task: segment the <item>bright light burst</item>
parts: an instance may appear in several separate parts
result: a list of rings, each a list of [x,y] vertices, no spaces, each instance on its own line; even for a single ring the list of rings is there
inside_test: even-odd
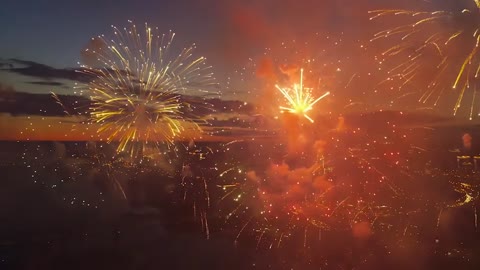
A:
[[[117,152],[129,152],[132,156],[141,151],[146,144],[151,143],[157,146],[164,141],[170,147],[180,135],[193,136],[202,130],[198,124],[198,118],[191,113],[195,106],[186,100],[184,94],[199,95],[205,93],[207,88],[213,84],[213,77],[205,63],[205,57],[193,57],[194,44],[177,52],[173,50],[172,45],[175,34],[171,32],[167,34],[158,34],[158,28],[152,29],[145,23],[145,32],[140,31],[131,21],[131,27],[121,30],[112,25],[116,40],[110,40],[102,36],[97,37],[104,46],[89,52],[95,56],[97,64],[91,66],[87,65],[82,65],[87,74],[91,74],[94,78],[86,87],[92,102],[90,109],[91,122],[99,124],[98,133],[105,136],[109,142],[119,141]]]
[[[303,85],[303,68],[300,71],[300,80],[299,84],[294,84],[292,88],[283,88],[277,85],[275,86],[284,96],[288,103],[289,107],[284,106],[280,106],[280,110],[300,115],[304,117],[313,123],[315,121],[306,113],[312,110],[314,105],[319,101],[330,94],[330,92],[327,92],[318,98],[314,98],[311,92],[312,88],[305,88]]]
[[[477,89],[477,84],[480,68],[479,46],[480,42],[480,0],[469,0],[470,4],[464,4],[460,9],[452,11],[448,10],[425,11],[403,10],[379,10],[371,11],[371,20],[383,17],[394,19],[401,18],[403,23],[394,22],[394,27],[376,33],[372,41],[387,38],[394,44],[381,53],[381,62],[389,58],[395,58],[400,61],[388,70],[389,76],[388,81],[401,80],[399,89],[408,84],[413,86],[420,89],[421,95],[419,101],[423,103],[429,103],[435,106],[449,102],[451,93],[455,95],[455,103],[453,107],[453,114],[457,115],[464,104],[466,109],[462,110],[463,114],[468,114],[470,119],[480,114],[476,104],[478,98]]]

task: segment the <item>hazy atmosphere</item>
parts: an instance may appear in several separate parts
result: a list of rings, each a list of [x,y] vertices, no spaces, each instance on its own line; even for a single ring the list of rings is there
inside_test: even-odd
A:
[[[391,0],[295,0],[221,1],[215,0],[141,1],[14,1],[6,0],[0,4],[0,24],[4,25],[0,40],[0,180],[0,269],[429,269],[479,269],[480,241],[478,222],[480,189],[480,93],[476,93],[480,64],[480,0]]]

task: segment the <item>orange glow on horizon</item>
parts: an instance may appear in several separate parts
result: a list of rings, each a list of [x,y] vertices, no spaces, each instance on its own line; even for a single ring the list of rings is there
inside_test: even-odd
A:
[[[73,116],[63,117],[24,116],[12,116],[4,115],[0,117],[0,141],[103,141],[107,142],[107,138],[105,134],[102,135],[97,133],[97,128],[96,124],[89,124],[82,122],[82,118]],[[270,136],[224,136],[211,134],[211,128],[204,126],[203,133],[197,132],[191,132],[185,133],[179,136],[175,141],[188,141],[192,139],[195,141],[216,142],[225,142],[244,139],[261,140]],[[228,131],[236,132],[236,129],[229,128]],[[116,142],[115,138],[113,141]]]

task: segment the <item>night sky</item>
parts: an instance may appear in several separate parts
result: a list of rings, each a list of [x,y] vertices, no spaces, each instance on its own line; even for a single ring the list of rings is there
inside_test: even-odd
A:
[[[232,72],[243,67],[249,57],[255,57],[266,47],[317,32],[339,33],[345,31],[349,34],[362,35],[367,38],[368,32],[361,29],[368,23],[368,16],[364,5],[353,4],[348,1],[324,1],[320,4],[315,1],[304,1],[300,3],[293,1],[229,1],[225,3],[211,0],[203,1],[180,0],[176,1],[94,1],[47,1],[43,2],[31,1],[3,1],[0,22],[7,26],[0,38],[0,57],[4,59],[13,58],[35,62],[57,68],[78,67],[81,52],[91,38],[101,34],[111,34],[110,25],[125,27],[128,19],[140,25],[147,21],[149,25],[158,27],[162,33],[173,29],[177,34],[177,43],[187,45],[195,42],[198,48],[197,53],[206,56],[214,67],[219,78],[223,79],[228,76],[224,71]],[[15,86],[21,79],[2,74],[2,82]],[[32,88],[22,86],[20,91],[37,92]],[[385,1],[368,1],[369,5],[378,2],[385,7]]]

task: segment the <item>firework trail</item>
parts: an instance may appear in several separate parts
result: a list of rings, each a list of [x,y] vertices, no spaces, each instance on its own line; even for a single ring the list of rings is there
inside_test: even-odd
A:
[[[208,146],[195,145],[192,141],[185,150],[185,155],[182,159],[181,168],[178,169],[181,182],[179,187],[182,199],[186,204],[192,206],[194,221],[200,220],[202,230],[208,240],[210,236],[210,230],[208,220],[208,215],[211,205],[210,189],[209,187],[210,177],[215,174],[216,169],[212,159],[219,150],[215,150]]]
[[[56,104],[57,104],[62,107],[64,114],[65,112],[65,115],[69,116],[71,115],[69,111],[65,105],[63,103],[56,93],[52,92],[51,91],[51,95],[54,100],[55,100]]]
[[[174,33],[159,34],[157,28],[152,29],[146,23],[144,29],[139,29],[131,22],[131,27],[122,29],[112,26],[114,34],[114,39],[109,39],[102,35],[97,38],[106,45],[96,51],[89,52],[96,57],[97,63],[92,65],[82,65],[84,72],[93,76],[93,80],[88,85],[80,86],[82,93],[86,90],[92,102],[90,109],[91,122],[99,125],[98,132],[100,136],[105,136],[108,142],[119,141],[117,152],[127,152],[133,157],[137,152],[141,152],[144,146],[150,143],[156,146],[164,142],[170,146],[181,136],[188,137],[195,137],[201,131],[200,122],[194,111],[197,105],[201,104],[201,97],[206,94],[214,79],[205,63],[205,57],[194,57],[195,44],[177,52],[173,47]],[[187,94],[200,97],[198,104],[187,102],[183,96]]]
[[[426,11],[404,10],[380,10],[370,11],[372,21],[383,19],[382,23],[389,25],[388,19],[395,20],[393,27],[376,33],[372,40],[382,44],[382,40],[395,44],[383,51],[377,60],[383,65],[394,63],[388,70],[388,77],[384,82],[394,82],[396,88],[401,89],[407,86],[417,88],[413,89],[420,92],[419,102],[436,106],[448,106],[453,109],[453,114],[466,114],[471,120],[480,114],[477,104],[479,97],[477,93],[478,76],[480,71],[480,58],[478,51],[480,40],[480,5],[477,0],[470,1],[456,4],[457,10],[438,10]],[[455,100],[453,107],[450,100]],[[399,25],[398,20],[402,21]]]
[[[34,183],[56,192],[62,196],[64,201],[72,205],[79,205],[85,207],[100,208],[108,198],[109,201],[119,199],[123,201],[127,200],[127,194],[123,187],[125,177],[130,166],[123,160],[117,158],[109,157],[96,151],[92,152],[91,143],[87,143],[86,149],[89,154],[74,154],[68,153],[67,143],[41,143],[37,144],[26,144],[25,149],[22,155],[22,161]],[[75,147],[81,147],[78,143],[74,143]]]
[[[312,95],[310,88],[305,88],[303,85],[303,67],[300,71],[300,80],[299,84],[294,84],[292,88],[283,88],[277,85],[276,87],[282,94],[288,102],[289,107],[284,106],[280,106],[280,110],[288,112],[301,115],[313,123],[314,121],[311,117],[307,115],[307,112],[313,109],[313,106],[319,101],[330,94],[330,92],[327,92],[321,96],[315,99]]]

